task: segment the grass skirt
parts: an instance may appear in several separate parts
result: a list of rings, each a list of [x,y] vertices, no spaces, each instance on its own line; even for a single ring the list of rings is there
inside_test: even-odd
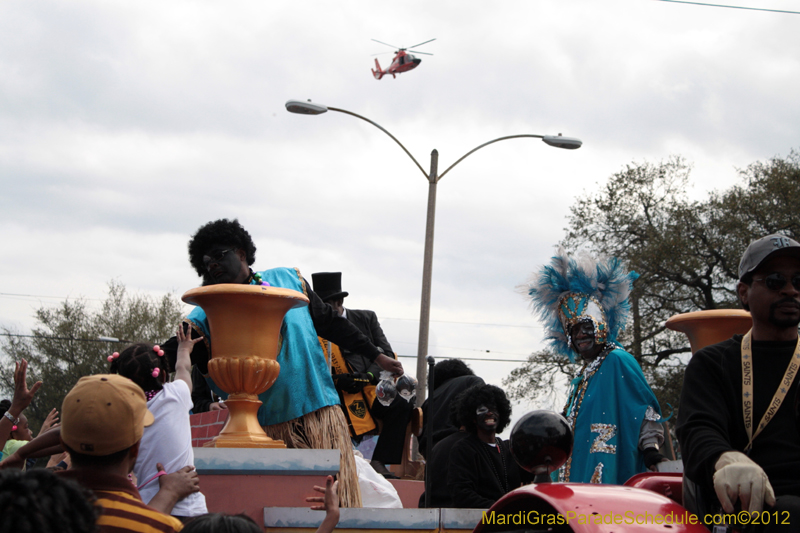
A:
[[[338,492],[340,507],[362,507],[357,472],[347,422],[339,406],[327,406],[292,420],[282,423],[263,427],[265,431],[270,438],[283,440],[288,448],[307,449],[338,449],[340,453],[340,467]]]

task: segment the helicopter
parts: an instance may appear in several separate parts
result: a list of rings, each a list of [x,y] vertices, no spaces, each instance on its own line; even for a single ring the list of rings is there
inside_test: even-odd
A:
[[[383,75],[390,74],[396,79],[396,74],[409,71],[417,67],[422,60],[408,52],[413,52],[418,54],[433,55],[433,54],[412,50],[410,49],[436,40],[435,38],[406,48],[402,48],[373,39],[372,40],[381,44],[397,49],[395,53],[396,54],[388,68],[386,70],[382,70],[377,58],[375,58],[375,65],[378,70],[372,69],[373,76],[378,80],[382,79]]]

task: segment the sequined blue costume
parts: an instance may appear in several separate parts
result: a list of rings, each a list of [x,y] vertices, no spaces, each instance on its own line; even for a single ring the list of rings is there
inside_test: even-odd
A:
[[[574,482],[622,484],[632,476],[646,470],[641,452],[638,447],[643,419],[655,420],[660,413],[659,405],[634,357],[622,349],[618,348],[598,357],[599,365],[593,368],[591,362],[584,373],[573,380],[566,414],[574,429],[575,440],[571,458],[561,471],[565,475],[560,480]]]

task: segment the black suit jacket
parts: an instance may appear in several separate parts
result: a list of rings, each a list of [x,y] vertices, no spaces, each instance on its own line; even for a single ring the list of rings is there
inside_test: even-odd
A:
[[[369,310],[346,309],[346,318],[358,328],[363,334],[369,338],[372,344],[382,349],[385,354],[390,357],[394,357],[394,353],[379,323],[376,312]],[[342,350],[343,355],[353,372],[372,372],[377,379],[382,369],[375,363],[370,361],[368,357],[359,353],[346,350]]]

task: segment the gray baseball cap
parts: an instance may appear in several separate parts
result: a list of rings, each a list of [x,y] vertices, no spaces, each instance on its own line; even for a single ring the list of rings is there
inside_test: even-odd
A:
[[[772,234],[755,241],[750,244],[742,256],[739,266],[739,279],[741,280],[748,274],[755,270],[766,260],[776,255],[790,255],[800,258],[800,243],[788,237],[778,234]]]

